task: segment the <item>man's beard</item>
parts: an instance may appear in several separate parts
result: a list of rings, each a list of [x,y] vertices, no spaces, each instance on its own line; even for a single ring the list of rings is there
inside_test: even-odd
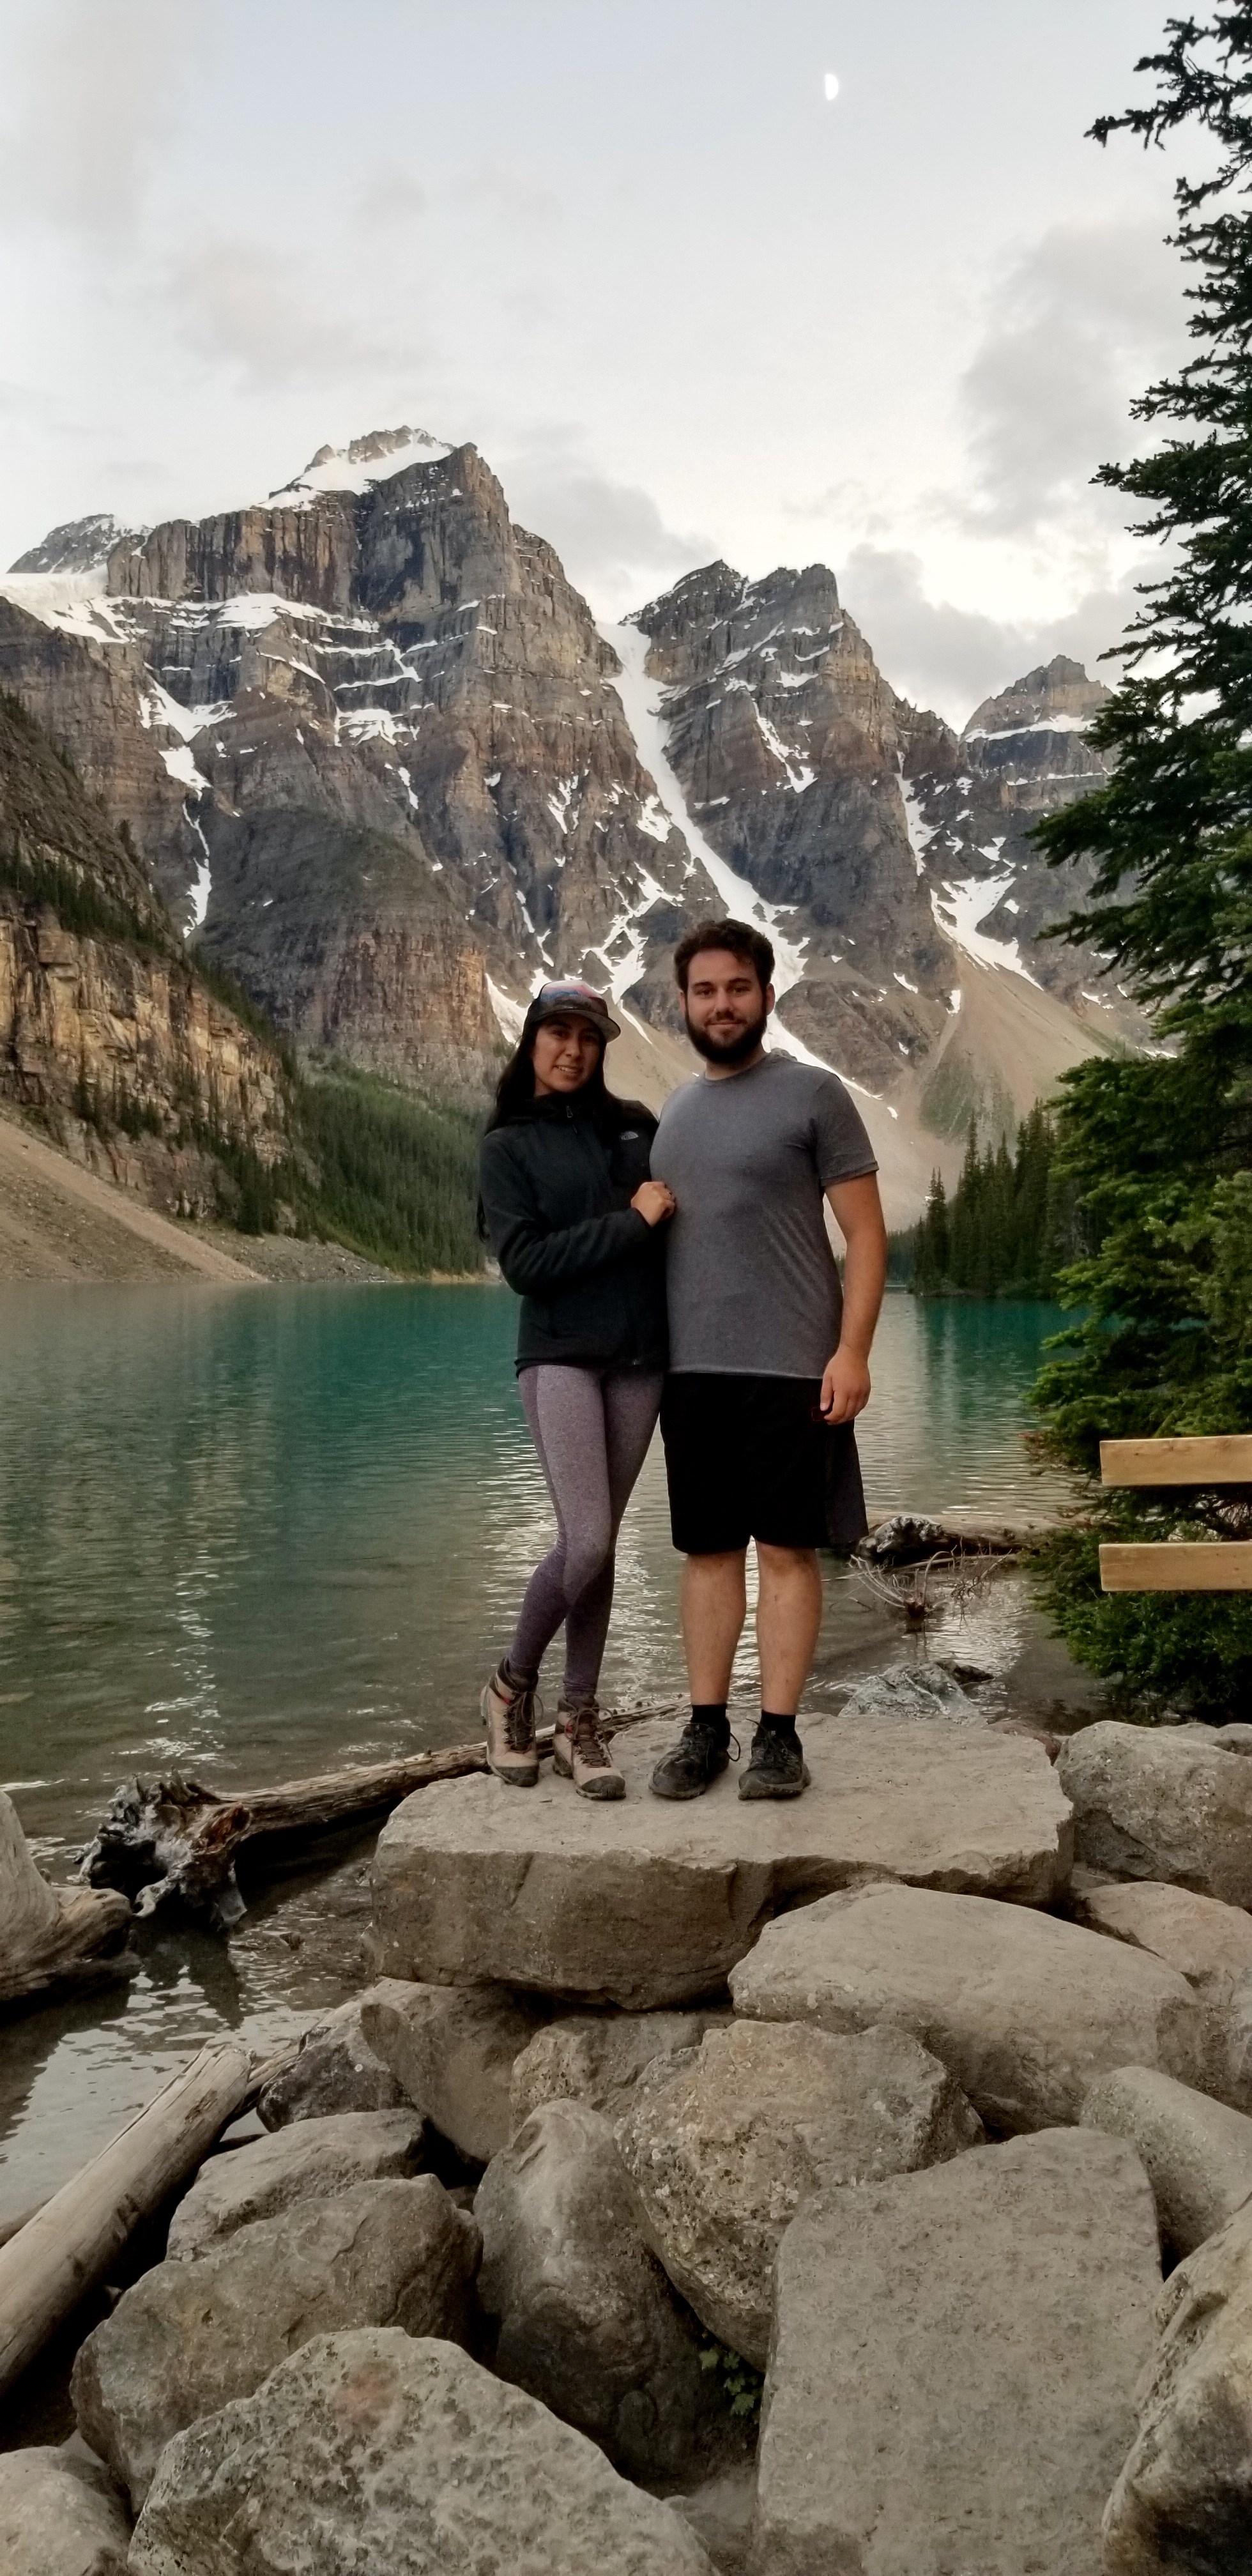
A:
[[[692,1046],[706,1059],[724,1066],[735,1067],[747,1061],[762,1042],[767,1028],[768,1015],[763,1009],[759,1017],[736,1037],[728,1040],[715,1037],[706,1030],[699,1030],[688,1020],[687,1033]]]

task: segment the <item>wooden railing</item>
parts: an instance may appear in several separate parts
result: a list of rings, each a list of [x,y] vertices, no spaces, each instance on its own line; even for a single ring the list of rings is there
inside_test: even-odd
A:
[[[1106,1592],[1135,1590],[1252,1591],[1252,1541],[1220,1540],[1102,1543],[1099,1553],[1102,1590]],[[1252,1435],[1233,1434],[1207,1437],[1113,1440],[1100,1443],[1102,1481],[1107,1486],[1220,1488],[1252,1484]]]

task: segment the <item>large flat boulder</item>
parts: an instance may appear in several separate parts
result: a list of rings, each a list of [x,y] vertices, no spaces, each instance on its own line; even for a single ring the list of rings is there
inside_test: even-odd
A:
[[[1027,2131],[1078,2120],[1084,2098],[1098,2077],[1128,2063],[1159,2067],[1183,2081],[1204,2080],[1214,2044],[1211,2018],[1182,1975],[1149,1955],[1029,1908],[882,1884],[830,1896],[771,1925],[730,1979],[737,2014],[772,2021],[806,2021],[836,2035],[884,2022],[908,2031],[948,2067],[983,2118],[999,2131]]]
[[[700,2366],[700,2330],[641,2236],[613,2133],[606,2120],[582,2103],[562,2099],[539,2108],[491,2164],[474,2201],[484,2247],[478,2286],[480,2305],[495,2329],[493,2367],[597,2442],[622,2472],[645,2484],[683,2482],[707,2470],[721,2410],[711,2375]]]
[[[359,2185],[342,2194],[245,2227],[191,2260],[164,2262],[140,2278],[79,2349],[71,2387],[80,2432],[128,2489],[138,2511],[164,2447],[180,2430],[255,2389],[280,2361],[314,2335],[356,2326],[396,2324],[410,2334],[461,2334],[481,2244],[474,2219],[454,2205],[434,2175]]]
[[[740,1802],[732,1770],[695,1803],[662,1802],[648,1794],[649,1773],[675,1731],[669,1723],[624,1730],[614,1746],[628,1789],[620,1803],[579,1801],[550,1774],[524,1795],[483,1774],[430,1787],[404,1801],[382,1830],[375,1858],[372,1953],[379,1972],[440,1984],[502,1983],[642,2010],[682,2004],[716,1990],[774,1913],[870,1876],[1036,1904],[1051,1897],[1070,1867],[1069,1812],[1044,1751],[1026,1740],[906,1721],[868,1725],[828,1717],[805,1725],[813,1787],[796,1803]]]
[[[581,2100],[612,2118],[625,2109],[641,2074],[656,2071],[661,2062],[699,2045],[707,2030],[730,2021],[728,2006],[709,2010],[632,2013],[566,2014],[540,2031],[514,2064],[510,2092],[511,2112],[515,2128],[546,2102],[561,2099]]]
[[[555,2576],[713,2576],[711,2561],[679,2514],[620,2478],[596,2446],[519,2389],[503,2384],[450,2343],[374,2330],[318,2337],[275,2371],[262,2388],[181,2435],[165,2453],[132,2545],[129,2576],[252,2576],[298,2570],[301,2576]]]
[[[714,2337],[764,2368],[772,2323],[774,2261],[784,2230],[812,2195],[926,2166],[983,2141],[983,2125],[947,2069],[905,2032],[888,2026],[837,2039],[803,2023],[742,2022],[709,2033],[692,2059],[667,2078],[662,2070],[638,2085],[616,2132],[645,2239]]]
[[[1101,2511],[1134,2424],[1134,2384],[1151,2351],[1159,2268],[1152,2196],[1136,2156],[1122,2142],[1068,2129],[977,2150],[920,2174],[831,2196],[820,2214],[801,2215],[784,2236],[778,2259],[776,2324],[767,2377],[760,2449],[755,2565],[776,2576],[1097,2576]]]
[[[413,2177],[422,2167],[424,2123],[411,2107],[401,2110],[356,2112],[299,2121],[262,2138],[208,2159],[173,2217],[167,2243],[168,2259],[189,2258],[257,2220],[273,2217],[298,2203],[331,2198],[363,2182]]]
[[[39,2448],[0,2452],[0,2568],[5,2576],[126,2576],[131,2524],[108,2472],[88,2458],[62,2448]]]
[[[383,1977],[361,1997],[361,2021],[368,2043],[395,2077],[406,2096],[465,2157],[484,2164],[506,2144],[516,2124],[509,2106],[513,2064],[546,2024],[547,2015],[537,2004],[498,1985],[425,1984]]]
[[[1067,1739],[1057,1760],[1057,1776],[1074,1809],[1075,1857],[1090,1867],[1128,1878],[1172,1882],[1233,1906],[1252,1906],[1252,1761],[1191,1727],[1153,1729],[1103,1720]]]
[[[1247,2205],[1173,2271],[1158,2300],[1159,2344],[1138,2396],[1138,2431],[1109,2499],[1104,2522],[1103,2576],[1241,2576],[1252,2561],[1252,2212]]]
[[[1252,2118],[1155,2070],[1128,2066],[1100,2079],[1084,2101],[1080,2123],[1126,2139],[1135,2147],[1152,2186],[1163,2239],[1175,2254],[1186,2254],[1218,2230],[1252,2194]]]

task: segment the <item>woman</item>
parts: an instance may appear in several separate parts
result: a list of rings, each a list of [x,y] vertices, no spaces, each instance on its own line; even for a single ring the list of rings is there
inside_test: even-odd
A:
[[[604,1086],[603,1050],[620,1033],[601,996],[579,981],[543,985],[529,1007],[518,1048],[503,1071],[481,1156],[481,1221],[508,1284],[522,1296],[517,1363],[521,1399],[557,1513],[558,1541],[530,1578],[510,1648],[481,1695],[490,1768],[503,1782],[527,1786],[536,1783],[535,1694],[542,1655],[561,1624],[565,1625],[565,1675],[554,1740],[555,1769],[587,1797],[620,1798],[625,1786],[600,1733],[596,1693],[612,1603],[616,1535],[657,1421],[666,1351],[662,1224],[675,1208],[670,1191],[647,1176],[655,1120],[640,1104],[615,1099]]]

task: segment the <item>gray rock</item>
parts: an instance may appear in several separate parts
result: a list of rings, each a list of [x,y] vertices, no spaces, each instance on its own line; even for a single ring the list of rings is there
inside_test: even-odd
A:
[[[517,2124],[510,2110],[510,2086],[515,2061],[547,2023],[544,2008],[497,1985],[427,1985],[389,1978],[379,1981],[362,1999],[362,2022],[369,2041],[411,2101],[464,2156],[484,2164],[505,2145]]]
[[[1139,2154],[1153,2189],[1163,2239],[1176,2254],[1187,2254],[1222,2227],[1252,2193],[1252,2119],[1153,2069],[1128,2066],[1100,2079],[1082,2105],[1081,2124],[1129,2140]]]
[[[1103,2576],[1240,2576],[1249,2564],[1249,2534],[1252,2529],[1252,2379],[1247,2361],[1252,2344],[1252,2207],[1246,2205],[1173,2271],[1157,2302],[1159,2343],[1138,2395],[1138,2431],[1109,2499],[1104,2521]]]
[[[552,2101],[536,2111],[488,2168],[474,2204],[483,2239],[479,2303],[498,2328],[493,2362],[497,2371],[599,2443],[622,2473],[650,2485],[688,2479],[705,2465],[721,2410],[711,2379],[700,2366],[700,2331],[639,2234],[630,2191],[608,2122],[582,2102]]]
[[[831,2197],[820,2214],[800,2216],[783,2239],[759,2456],[757,2566],[771,2576],[1031,2576],[1096,2576],[1100,2511],[1132,2430],[1134,2381],[1150,2353],[1159,2270],[1152,2199],[1135,2154],[1119,2141],[1066,2129],[979,2150],[926,2172]]]
[[[1088,1927],[1147,1950],[1181,1972],[1211,2010],[1220,2034],[1210,2077],[1210,2089],[1239,2109],[1252,2110],[1252,1919],[1243,1909],[1162,1881],[1108,1882],[1076,1892],[1071,1888],[1067,1912]]]
[[[852,1686],[840,1709],[841,1718],[897,1718],[940,1721],[986,1729],[987,1714],[966,1692],[954,1674],[938,1663],[900,1663],[871,1673]]]
[[[129,2576],[223,2576],[227,2565],[240,2576],[348,2576],[543,2576],[711,2576],[709,2559],[680,2515],[618,2477],[597,2447],[518,2389],[504,2385],[451,2344],[377,2330],[319,2336],[274,2372],[262,2388],[181,2435],[165,2452],[132,2546]]]
[[[82,2455],[68,2456],[64,2448],[27,2448],[0,2453],[0,2568],[5,2576],[125,2576],[130,2539],[130,2522],[117,2490],[104,2468]]]
[[[353,2326],[396,2324],[412,2335],[461,2333],[481,2243],[474,2220],[453,2206],[435,2176],[359,2185],[340,2195],[246,2227],[191,2260],[162,2263],[139,2280],[83,2344],[75,2361],[71,2388],[80,2432],[128,2487],[135,2509],[142,2504],[163,2447],[178,2431],[257,2387],[278,2362],[313,2336]]]
[[[1086,2094],[1099,2076],[1129,2062],[1162,2068],[1186,2083],[1208,2074],[1214,2041],[1212,2020],[1183,1977],[1153,1957],[1028,1908],[881,1884],[829,1897],[774,1924],[730,1980],[737,2013],[772,2021],[807,2021],[836,2034],[884,2022],[907,2030],[949,2068],[980,2114],[999,2130],[1029,2130],[1077,2120]]]
[[[367,2042],[361,2026],[360,1998],[356,1998],[303,2034],[295,2062],[265,2087],[257,2103],[258,2115],[266,2128],[273,2131],[291,2122],[352,2112],[395,2109],[405,2105],[405,2091]]]
[[[613,2117],[624,2108],[639,2076],[658,2062],[699,2045],[707,2030],[730,2021],[729,2007],[700,2011],[629,2014],[567,2015],[540,2031],[514,2063],[510,2095],[512,2117],[515,2129],[546,2101],[576,2098]]]
[[[1252,1906],[1252,1766],[1192,1728],[1148,1728],[1103,1721],[1067,1739],[1056,1765],[1060,1782],[1075,1811],[1075,1857],[1089,1865],[1126,1878],[1173,1882],[1234,1906]]]
[[[167,2241],[167,2258],[178,2259],[196,2254],[254,2221],[273,2217],[295,2204],[334,2197],[358,2184],[382,2179],[411,2178],[422,2168],[423,2122],[410,2106],[402,2110],[346,2114],[302,2121],[207,2161],[175,2213]]]
[[[931,2164],[983,2141],[982,2124],[944,2066],[902,2031],[886,2027],[838,2039],[804,2025],[745,2021],[708,2035],[697,2055],[677,2074],[640,2083],[616,2133],[633,2187],[643,2234],[675,2284],[716,2338],[764,2368],[773,2312],[773,2267],[781,2236],[798,2211],[813,2195]]]
[[[669,2502],[692,2527],[721,2576],[754,2576],[752,2544],[757,2492],[756,2466],[754,2461],[722,2472],[689,2494],[670,2496]]]
[[[648,1774],[673,1735],[672,1723],[634,1726],[616,1739],[628,1795],[616,1804],[569,1800],[565,1784],[546,1777],[522,1799],[485,1774],[434,1785],[403,1802],[380,1835],[375,1861],[373,1950],[379,1970],[439,1984],[463,1983],[469,1976],[643,2010],[697,2001],[716,1990],[774,1913],[871,1875],[1042,1904],[1063,1880],[1070,1864],[1069,1811],[1044,1752],[1025,1740],[901,1721],[881,1728],[829,1717],[805,1725],[812,1787],[800,1803],[740,1802],[730,1773],[695,1805],[660,1801],[647,1794]]]

